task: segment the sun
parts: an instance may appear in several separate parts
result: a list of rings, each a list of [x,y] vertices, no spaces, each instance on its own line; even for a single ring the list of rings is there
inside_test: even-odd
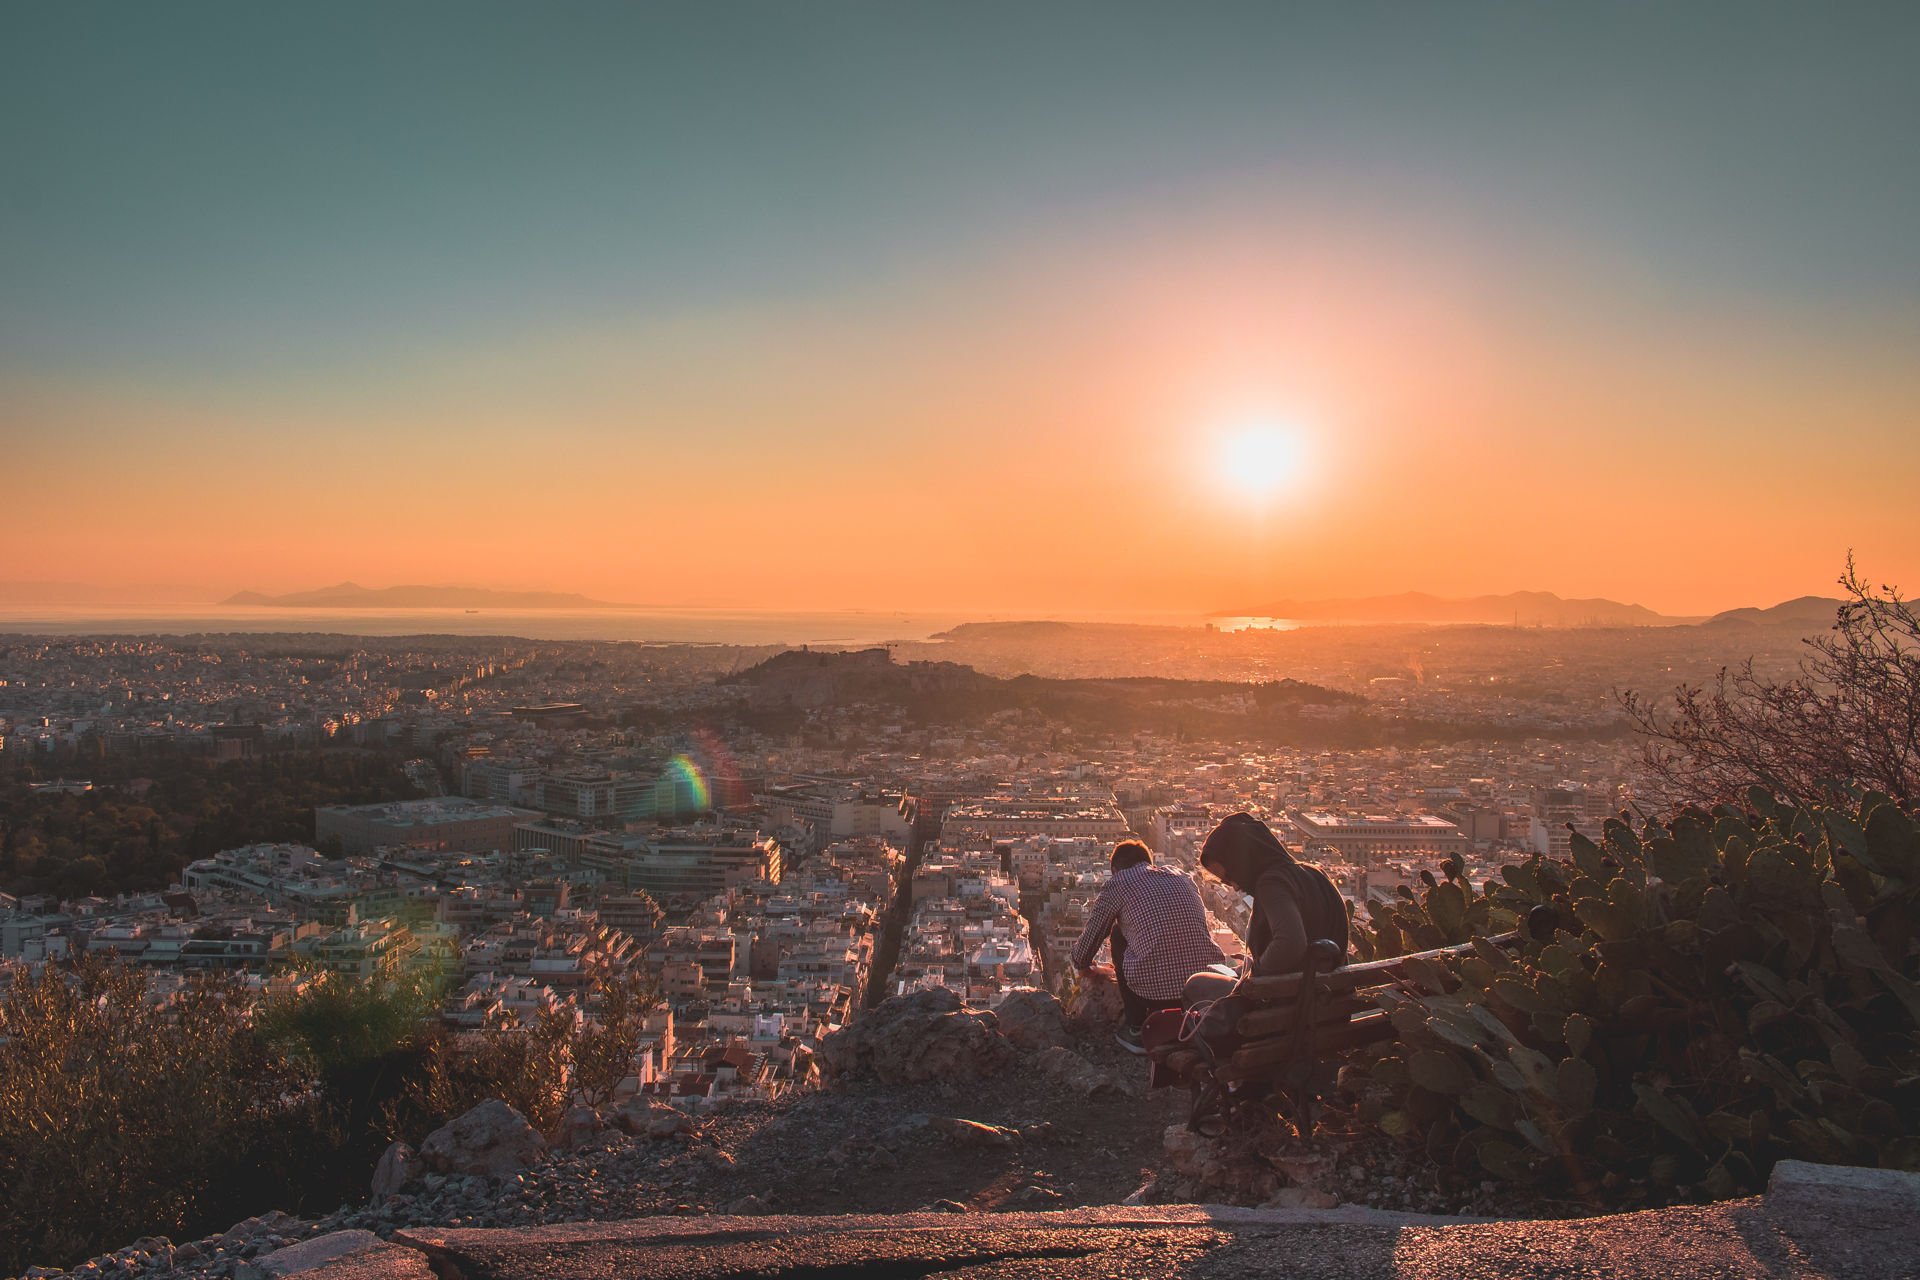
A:
[[[1218,477],[1226,486],[1254,499],[1271,499],[1297,484],[1302,477],[1305,460],[1304,442],[1300,431],[1292,425],[1269,421],[1242,422],[1233,424],[1221,432],[1218,453]]]

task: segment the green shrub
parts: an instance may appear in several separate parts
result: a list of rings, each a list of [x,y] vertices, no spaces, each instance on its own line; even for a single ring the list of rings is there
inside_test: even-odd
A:
[[[305,1166],[288,1187],[280,1208],[333,1206],[364,1194],[369,1171],[400,1128],[415,1141],[425,1133],[421,1118],[404,1112],[404,1101],[424,1074],[434,1031],[434,1015],[445,983],[423,974],[367,979],[323,972],[290,994],[268,997],[258,1005],[252,1018],[264,1041],[315,1079],[315,1098],[310,1113],[311,1131],[304,1134]]]
[[[1535,856],[1475,890],[1451,859],[1443,879],[1371,908],[1356,930],[1360,955],[1391,955],[1474,939],[1473,956],[1414,968],[1417,991],[1383,996],[1400,1038],[1361,1067],[1367,1116],[1457,1170],[1618,1202],[1754,1192],[1782,1157],[1920,1170],[1920,1003],[1915,926],[1920,923],[1920,835],[1911,816],[1883,795],[1856,792],[1845,802],[1794,807],[1755,791],[1747,808],[1690,809],[1639,830],[1610,821],[1600,845],[1576,836],[1569,864]],[[1534,928],[1515,952],[1484,940],[1531,919]]]
[[[295,1059],[304,1063],[323,1079],[390,1053],[417,1038],[432,1017],[444,991],[444,981],[423,975],[365,980],[337,973],[319,973],[295,992],[262,1000],[253,1018],[263,1038]]]

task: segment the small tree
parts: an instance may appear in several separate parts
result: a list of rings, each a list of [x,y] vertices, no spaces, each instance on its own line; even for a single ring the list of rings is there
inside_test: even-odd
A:
[[[1646,762],[1655,779],[1673,795],[1690,801],[1737,800],[1756,784],[1779,796],[1805,800],[1827,795],[1849,781],[1883,793],[1908,806],[1920,803],[1920,618],[1894,587],[1884,586],[1876,593],[1858,574],[1850,557],[1840,582],[1849,596],[1838,608],[1834,628],[1805,642],[1811,650],[1796,676],[1779,682],[1757,674],[1751,659],[1732,670],[1723,669],[1710,687],[1680,686],[1670,712],[1630,691],[1621,696],[1626,713],[1647,738]]]
[[[541,1009],[528,1024],[506,1011],[495,1011],[481,1028],[436,1036],[428,1042],[422,1070],[389,1118],[397,1137],[404,1128],[438,1125],[491,1098],[506,1102],[544,1133],[555,1129],[564,1112],[572,1042],[578,1034],[579,1014],[570,1003]],[[408,1112],[417,1118],[411,1127],[406,1121]]]
[[[572,1062],[571,1083],[574,1094],[588,1106],[600,1106],[611,1100],[621,1081],[631,1074],[647,1017],[658,1003],[651,985],[637,972],[610,978],[600,990],[589,1021],[577,1031],[571,1048]]]

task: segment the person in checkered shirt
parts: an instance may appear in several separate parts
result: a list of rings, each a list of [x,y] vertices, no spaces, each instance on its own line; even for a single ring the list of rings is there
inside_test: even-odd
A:
[[[1137,1054],[1145,1051],[1139,1035],[1147,1017],[1157,1009],[1180,1007],[1183,988],[1191,976],[1227,961],[1209,932],[1207,911],[1192,880],[1182,873],[1153,864],[1150,851],[1137,839],[1118,842],[1109,858],[1112,877],[1092,906],[1087,922],[1070,955],[1076,970],[1088,971],[1102,943],[1109,942],[1128,1025],[1116,1036],[1122,1046]]]

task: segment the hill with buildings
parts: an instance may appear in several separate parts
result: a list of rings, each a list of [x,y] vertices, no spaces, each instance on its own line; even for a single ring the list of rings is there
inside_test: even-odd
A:
[[[798,710],[859,702],[898,707],[912,720],[947,723],[977,722],[1004,712],[1035,712],[1073,723],[1165,727],[1226,719],[1243,728],[1256,727],[1261,721],[1304,714],[1321,719],[1338,719],[1366,708],[1364,697],[1290,679],[1256,682],[1130,677],[1075,679],[1022,675],[1000,678],[957,663],[937,661],[898,662],[883,648],[846,652],[801,650],[784,652],[719,682],[742,689],[751,708]]]

